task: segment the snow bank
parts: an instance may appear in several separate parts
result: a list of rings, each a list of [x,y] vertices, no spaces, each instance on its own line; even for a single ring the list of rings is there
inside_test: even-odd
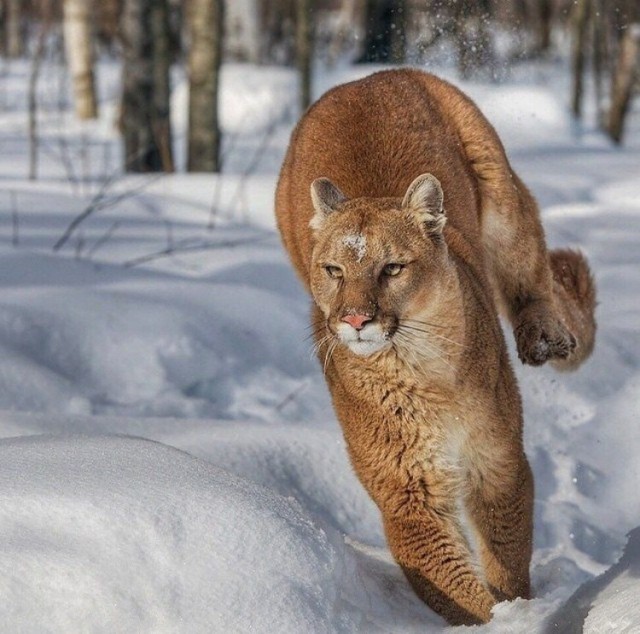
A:
[[[283,497],[175,449],[141,439],[118,437],[38,437],[0,441],[0,586],[3,599],[0,621],[2,631],[181,631],[196,632],[229,631],[326,632],[332,629],[342,601],[336,594],[345,558],[341,535],[311,523],[294,499]],[[345,626],[347,611],[341,611]]]

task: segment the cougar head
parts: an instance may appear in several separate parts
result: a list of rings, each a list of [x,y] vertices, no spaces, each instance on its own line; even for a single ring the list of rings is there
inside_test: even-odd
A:
[[[311,196],[315,213],[310,223],[314,236],[310,276],[311,289],[314,299],[324,316],[327,329],[355,354],[361,356],[373,355],[407,339],[411,329],[420,330],[431,305],[436,302],[446,273],[451,267],[442,233],[446,219],[443,207],[443,192],[439,181],[430,174],[422,174],[412,182],[403,198],[348,198],[327,178],[316,179],[311,186]]]

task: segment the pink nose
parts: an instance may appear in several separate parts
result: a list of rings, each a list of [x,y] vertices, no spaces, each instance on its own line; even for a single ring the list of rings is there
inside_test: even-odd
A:
[[[350,325],[357,330],[361,330],[365,323],[369,322],[372,318],[368,315],[362,314],[356,314],[354,315],[345,315],[342,320]]]

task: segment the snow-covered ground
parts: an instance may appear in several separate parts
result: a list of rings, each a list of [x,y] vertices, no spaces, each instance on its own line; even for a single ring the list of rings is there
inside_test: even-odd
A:
[[[308,324],[309,302],[290,268],[274,230],[272,199],[277,173],[295,117],[295,78],[291,71],[228,65],[224,70],[222,99],[226,165],[224,176],[115,177],[120,151],[113,124],[118,75],[112,66],[101,66],[102,119],[81,126],[59,108],[61,77],[50,69],[41,82],[39,180],[29,183],[24,99],[26,68],[14,63],[0,78],[0,433],[0,632],[442,632],[447,625],[416,598],[386,549],[378,512],[353,475],[318,364],[311,355]],[[532,570],[536,599],[498,605],[493,622],[477,632],[640,632],[640,534],[640,351],[640,120],[636,112],[626,146],[615,149],[588,124],[577,128],[566,114],[562,69],[551,66],[517,71],[503,84],[463,84],[500,131],[513,162],[541,202],[549,244],[581,247],[590,258],[599,286],[598,343],[591,361],[573,376],[517,365],[525,407],[527,449],[536,477],[536,539]],[[175,117],[179,162],[184,160],[185,84],[176,76]],[[322,73],[316,92],[373,69],[363,66]],[[52,250],[70,222],[93,203],[96,209],[58,250]]]

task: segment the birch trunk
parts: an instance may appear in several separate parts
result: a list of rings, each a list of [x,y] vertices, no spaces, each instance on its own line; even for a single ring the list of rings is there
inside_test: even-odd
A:
[[[64,32],[65,50],[73,84],[74,102],[76,116],[81,119],[91,119],[96,118],[98,113],[94,77],[94,60],[92,43],[91,14],[91,4],[85,0],[64,0]]]
[[[617,63],[614,70],[611,100],[607,130],[611,138],[617,143],[622,143],[625,120],[628,113],[635,81],[638,80],[640,60],[640,22],[638,23],[630,24],[624,35],[620,44],[620,50]]]
[[[218,118],[218,90],[222,51],[223,23],[223,0],[191,0],[189,19],[190,26],[189,73],[189,119],[187,171],[220,172],[220,146],[221,136]]]

